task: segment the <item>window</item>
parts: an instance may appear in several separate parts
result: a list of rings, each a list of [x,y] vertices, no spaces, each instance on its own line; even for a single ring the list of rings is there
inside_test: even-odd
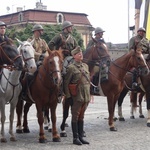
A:
[[[23,13],[20,12],[18,16],[18,21],[21,22],[23,21]]]
[[[58,13],[57,16],[57,18],[56,19],[58,24],[62,24],[64,20],[64,17],[62,13]]]

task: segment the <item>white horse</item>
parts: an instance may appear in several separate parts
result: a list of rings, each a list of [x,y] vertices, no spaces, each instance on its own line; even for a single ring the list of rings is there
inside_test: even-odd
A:
[[[0,103],[1,121],[1,142],[7,142],[6,138],[5,137],[4,125],[6,117],[5,114],[5,106],[6,104],[10,104],[10,113],[9,117],[10,123],[9,127],[10,141],[16,141],[15,134],[14,136],[13,128],[14,112],[18,101],[18,97],[22,89],[22,87],[20,81],[20,76],[22,72],[22,70],[14,70],[12,71],[7,69],[3,69],[2,78],[1,76],[0,85]],[[36,70],[37,69],[34,57],[34,51],[35,51],[31,43],[27,41],[21,42],[21,41],[17,39],[20,45],[18,48],[18,50],[23,59],[24,67],[26,67],[28,72],[30,73],[34,73]]]

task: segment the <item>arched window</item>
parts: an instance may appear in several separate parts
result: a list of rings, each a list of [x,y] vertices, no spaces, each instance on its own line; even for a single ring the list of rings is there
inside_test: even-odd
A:
[[[18,21],[21,22],[23,21],[23,13],[20,12],[18,16]]]
[[[62,13],[58,13],[57,16],[57,18],[56,19],[58,24],[62,24],[64,20],[64,17]]]

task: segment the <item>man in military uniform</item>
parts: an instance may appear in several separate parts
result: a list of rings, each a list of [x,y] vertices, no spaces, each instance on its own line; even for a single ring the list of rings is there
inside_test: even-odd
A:
[[[5,35],[6,31],[6,27],[7,27],[5,23],[1,21],[0,22],[0,43],[1,43],[9,38]]]
[[[100,82],[102,82],[100,83],[104,82],[108,80],[108,73],[110,62],[111,61],[110,57],[99,57],[100,61],[99,66],[99,72],[94,74],[92,81],[94,84],[98,86],[97,84]],[[91,48],[92,47],[96,44],[95,43],[96,40],[97,42],[101,42],[105,44],[105,41],[103,37],[103,33],[105,32],[102,28],[98,27],[96,27],[94,32],[95,32],[95,42],[93,39],[91,39],[87,45],[86,50],[87,53]],[[91,87],[91,93],[96,95],[98,94],[99,96],[99,87]],[[105,49],[107,52],[107,46],[106,44],[106,49]],[[100,80],[100,81],[97,80],[101,79]]]
[[[133,37],[129,40],[129,51],[136,48],[137,43],[138,43],[144,38],[145,38],[146,31],[145,28],[141,27],[137,30],[137,35]],[[132,90],[136,90],[139,86],[139,84],[137,82],[138,71],[135,69],[133,70],[132,81]]]
[[[71,109],[72,117],[71,122],[72,126],[73,138],[73,144],[80,145],[85,144],[89,144],[89,142],[83,139],[84,118],[84,114],[87,108],[91,97],[90,96],[90,75],[88,65],[82,62],[83,58],[83,55],[80,47],[79,46],[72,50],[71,53],[74,59],[74,62],[68,66],[66,76],[65,74],[64,83],[65,87],[64,88],[66,99],[72,99],[72,105]],[[68,86],[70,83],[74,83],[74,84],[78,83],[77,94],[76,96],[72,96],[68,88]],[[80,82],[80,83],[77,82],[81,81]]]
[[[64,21],[62,25],[62,32],[53,37],[52,39],[48,44],[50,50],[59,50],[61,48],[63,51],[64,57],[71,56],[71,52],[77,45],[77,43],[75,39],[71,34],[72,32],[72,28],[73,24],[69,21]]]
[[[41,65],[45,55],[47,55],[47,50],[48,52],[49,48],[45,40],[41,38],[42,33],[43,35],[44,29],[42,26],[43,25],[37,24],[35,24],[32,29],[33,35],[32,37],[27,39],[30,43],[32,40],[33,44],[33,48],[35,49],[35,60],[37,64],[37,66]],[[26,83],[23,87],[22,92],[22,99],[25,99],[26,97],[27,87],[30,83],[34,77],[33,75],[26,73],[25,77],[24,79]]]
[[[46,53],[49,48],[45,40],[41,38],[41,34],[42,36],[44,32],[44,27],[43,29],[42,25],[38,24],[36,24],[33,26],[32,33],[33,31],[33,36],[27,40],[31,42],[33,39],[33,46],[35,50],[35,60],[36,62],[39,61],[39,57],[40,57],[42,53],[43,55],[46,54]]]
[[[98,41],[100,40],[101,41],[105,43],[103,36],[104,31],[105,32],[102,28],[98,27],[94,29],[96,30],[94,31],[95,33],[95,40]],[[94,41],[92,40],[91,39],[87,45],[87,48],[85,49],[87,49],[94,45]]]

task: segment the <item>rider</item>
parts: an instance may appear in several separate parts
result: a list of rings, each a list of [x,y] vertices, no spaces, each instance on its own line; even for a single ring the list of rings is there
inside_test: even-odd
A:
[[[100,58],[100,62],[101,61],[99,68],[100,66],[100,73],[101,77],[100,82],[104,82],[108,80],[108,68],[110,64],[110,57],[105,58],[104,56],[104,58]],[[98,27],[96,27],[94,33],[95,31],[95,37],[94,39],[98,42],[100,41],[105,44],[105,41],[103,37],[103,33],[105,32],[102,28]],[[86,50],[86,51],[90,50],[92,46],[95,46],[95,43],[92,38],[87,45]],[[91,90],[93,91],[90,91],[95,93],[93,94],[99,94],[99,88],[97,87],[90,87],[92,88]],[[99,75],[95,75],[93,78],[93,81],[91,81],[95,84],[97,84],[97,80],[99,77]]]
[[[33,47],[35,50],[35,60],[37,64],[37,66],[41,65],[45,55],[47,55],[47,51],[49,50],[48,46],[45,40],[41,38],[41,35],[43,35],[44,30],[43,26],[39,24],[35,24],[32,29],[33,35],[30,39],[29,37],[28,40],[29,42],[33,41]],[[26,97],[26,95],[27,85],[29,85],[32,79],[33,79],[33,75],[29,74],[26,74],[25,79],[26,77],[27,84],[24,85],[26,86],[23,86],[22,93],[22,98],[25,99]]]
[[[71,56],[71,52],[77,45],[77,43],[74,37],[71,35],[72,31],[73,24],[69,21],[64,21],[62,25],[62,32],[61,32],[53,37],[51,41],[48,44],[50,50],[59,50],[61,48],[63,51],[64,57]]]
[[[98,27],[94,29],[96,30],[94,31],[95,33],[95,40],[98,41],[100,40],[101,41],[105,43],[103,36],[104,31],[105,32],[102,28]],[[94,45],[94,41],[92,40],[91,39],[87,45],[87,48],[85,49],[87,49],[92,46]]]
[[[2,21],[0,21],[0,43],[4,42],[3,41],[8,39],[9,38],[5,35],[6,31],[6,27],[7,27],[5,23]]]
[[[145,39],[146,32],[145,28],[141,27],[137,30],[137,35],[133,37],[129,40],[129,51],[136,48],[136,44],[140,42],[144,37]],[[137,84],[137,79],[138,73],[136,69],[133,70],[132,79],[132,90],[134,90],[138,88],[139,86],[138,82]]]

